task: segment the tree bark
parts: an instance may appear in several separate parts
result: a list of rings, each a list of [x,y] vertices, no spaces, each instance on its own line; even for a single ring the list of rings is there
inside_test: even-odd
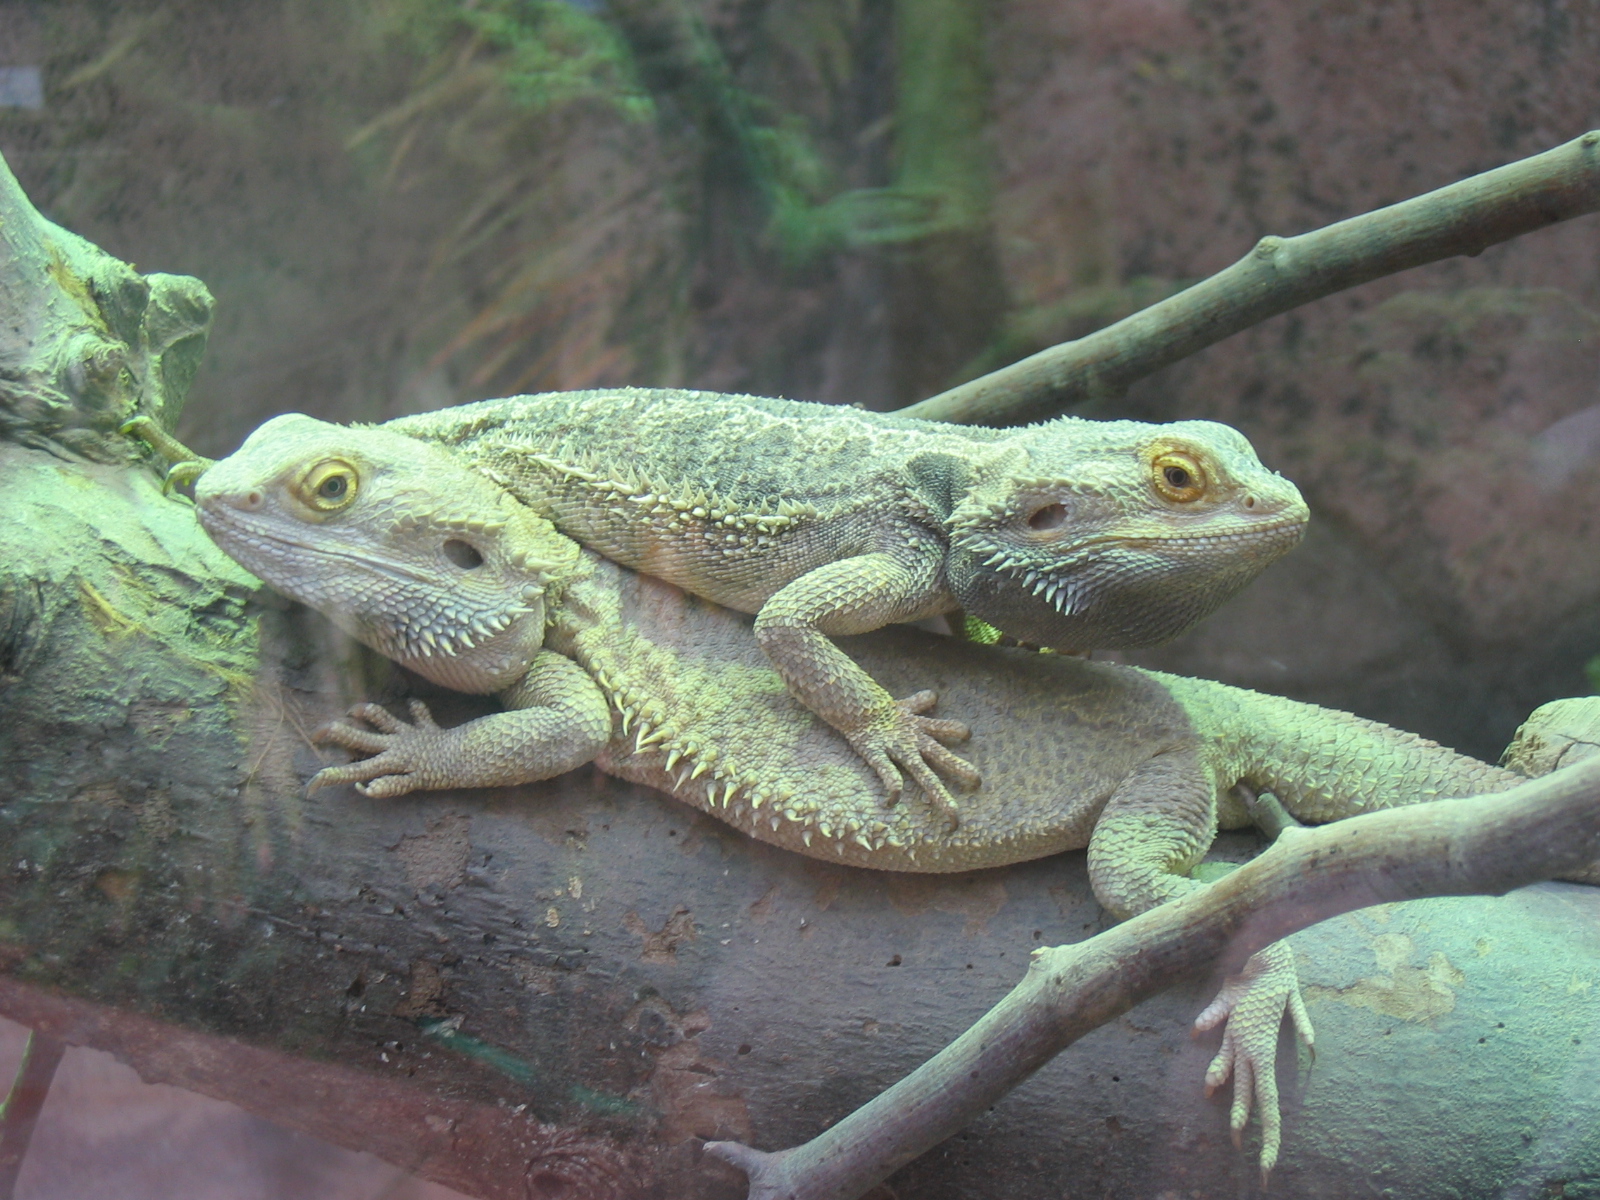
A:
[[[1035,951],[1027,976],[1008,996],[940,1054],[872,1101],[801,1147],[765,1154],[736,1143],[713,1143],[707,1150],[741,1167],[751,1178],[750,1200],[855,1200],[903,1165],[952,1135],[1066,1047],[1158,992],[1223,960],[1236,970],[1247,956],[1281,937],[1353,909],[1432,896],[1492,894],[1586,869],[1600,850],[1600,758],[1593,758],[1499,795],[1441,801],[1375,813],[1312,829],[1288,830],[1267,852],[1206,889],[1139,915],[1085,942]]]

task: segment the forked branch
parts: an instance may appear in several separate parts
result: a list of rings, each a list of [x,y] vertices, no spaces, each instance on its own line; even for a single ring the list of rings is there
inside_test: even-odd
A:
[[[1555,149],[1478,175],[1412,199],[1291,238],[1265,237],[1240,261],[1191,288],[1076,341],[1060,344],[902,410],[906,415],[933,420],[990,425],[1017,424],[1048,417],[1080,402],[1119,396],[1136,381],[1266,319],[1309,302],[1390,274],[1457,255],[1476,255],[1489,246],[1600,209],[1600,131],[1591,131]]]
[[[731,1142],[710,1143],[708,1151],[743,1169],[750,1176],[749,1200],[852,1200],[959,1129],[1074,1041],[1165,988],[1225,962],[1236,969],[1248,955],[1280,937],[1344,912],[1380,903],[1447,895],[1498,894],[1538,881],[1578,872],[1600,856],[1600,767],[1599,755],[1499,794],[1391,809],[1312,829],[1288,829],[1266,853],[1223,879],[1181,900],[1155,908],[1080,944],[1037,950],[1026,977],[1011,993],[950,1046],[899,1083],[812,1140],[789,1150],[765,1153]]]

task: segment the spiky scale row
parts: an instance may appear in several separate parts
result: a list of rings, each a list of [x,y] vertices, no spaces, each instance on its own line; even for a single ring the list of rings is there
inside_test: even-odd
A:
[[[1084,597],[1080,584],[1065,577],[1065,571],[1081,565],[1077,559],[1062,559],[1063,571],[1053,572],[1041,571],[1014,557],[1004,549],[995,551],[983,562],[983,566],[997,569],[1020,580],[1024,587],[1037,597],[1041,596],[1061,614],[1069,617],[1079,610]]]
[[[478,646],[504,631],[520,617],[532,610],[524,604],[487,615],[473,615],[463,610],[454,608],[430,615],[425,624],[410,624],[386,633],[382,639],[402,658],[455,657]]]
[[[453,513],[449,512],[422,513],[408,512],[399,516],[394,522],[394,533],[402,535],[424,531],[455,532],[491,537],[503,533],[507,524],[505,520],[489,519],[470,512]]]
[[[1052,575],[1042,575],[1037,572],[1029,572],[1032,593],[1036,596],[1043,595],[1047,602],[1064,615],[1071,615],[1078,607],[1078,588],[1073,584]]]
[[[814,506],[777,497],[763,510],[745,511],[707,485],[686,484],[680,492],[654,487],[628,470],[620,480],[597,465],[587,465],[593,457],[566,450],[553,453],[528,452],[527,460],[585,487],[604,502],[613,504],[625,502],[638,507],[633,515],[654,518],[661,522],[686,526],[698,522],[706,525],[705,535],[708,539],[718,535],[715,526],[720,528],[726,554],[737,546],[764,548],[772,538],[817,515]]]
[[[711,747],[677,735],[655,702],[639,699],[600,664],[590,663],[589,671],[617,712],[622,733],[634,732],[633,754],[653,753],[662,756],[664,771],[672,778],[674,792],[692,801],[690,785],[707,774],[711,777],[702,789],[703,807],[753,827],[762,822],[763,809],[767,826],[774,835],[781,832],[786,822],[795,827],[804,846],[811,847],[816,832],[831,840],[837,838],[854,843],[870,853],[899,842],[886,822],[826,816],[820,803],[785,791],[773,792]]]

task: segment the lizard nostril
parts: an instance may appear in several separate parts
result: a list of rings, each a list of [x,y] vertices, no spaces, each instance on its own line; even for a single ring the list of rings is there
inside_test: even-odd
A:
[[[264,498],[260,490],[252,490],[239,497],[239,507],[248,510],[255,510],[261,508]]]
[[[1247,494],[1243,500],[1243,507],[1246,509],[1254,509],[1258,502],[1257,497],[1253,494]]]

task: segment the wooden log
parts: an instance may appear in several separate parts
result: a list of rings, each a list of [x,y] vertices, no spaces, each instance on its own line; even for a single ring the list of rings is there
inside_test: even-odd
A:
[[[113,1050],[146,1071],[392,1160],[477,1195],[738,1197],[743,1178],[697,1153],[703,1139],[794,1145],[836,1122],[969,1026],[1022,976],[1031,947],[1078,940],[1105,927],[1077,856],[970,875],[910,879],[832,867],[761,846],[657,796],[583,771],[544,787],[370,801],[341,790],[304,797],[302,783],[320,762],[306,731],[352,701],[424,694],[447,722],[481,711],[474,701],[436,695],[340,638],[309,613],[277,603],[211,545],[114,429],[135,412],[173,420],[204,338],[210,305],[197,281],[137,273],[37,217],[7,174],[0,182],[0,594],[0,888],[0,1012],[64,1040]],[[1138,1020],[1089,1038],[979,1120],[976,1141],[940,1147],[900,1176],[919,1195],[1059,1196],[1063,1178],[1095,1177],[1106,1190],[1153,1195],[1180,1178],[1243,1188],[1254,1169],[1224,1138],[1225,1113],[1205,1105],[1183,1031],[1201,999],[1192,989],[1155,997]],[[1511,1124],[1474,1126],[1480,1147],[1448,1169],[1393,1142],[1455,1146],[1461,1123],[1439,1105],[1414,1104],[1393,1132],[1357,1125],[1361,1140],[1330,1160],[1321,1149],[1351,1128],[1352,1104],[1317,1107],[1314,1096],[1292,1109],[1280,1179],[1366,1187],[1376,1158],[1395,1162],[1383,1182],[1409,1196],[1473,1195],[1472,1182],[1516,1166],[1523,1143]],[[1517,1007],[1516,961],[1448,945],[1458,1025],[1383,1062],[1384,1077],[1413,1078],[1444,1047],[1455,1053],[1496,1007]],[[1582,993],[1567,993],[1560,1017],[1486,1052],[1552,1064],[1529,1082],[1495,1058],[1535,1108],[1553,1095]],[[1554,971],[1556,940],[1530,935],[1526,909],[1478,901],[1466,918],[1483,937],[1534,946]],[[1316,1012],[1325,1056],[1372,1039],[1372,1010],[1331,999]],[[1353,972],[1370,943],[1339,954],[1314,930],[1301,948]],[[1600,949],[1576,942],[1559,973],[1591,974]],[[1370,1069],[1350,1076],[1350,1096],[1371,1090]],[[1552,1169],[1591,1152],[1581,1136]],[[1175,1138],[1189,1140],[1181,1164],[1162,1155]],[[1554,892],[1577,912],[1592,892]],[[1430,935],[1407,934],[1427,962]]]

